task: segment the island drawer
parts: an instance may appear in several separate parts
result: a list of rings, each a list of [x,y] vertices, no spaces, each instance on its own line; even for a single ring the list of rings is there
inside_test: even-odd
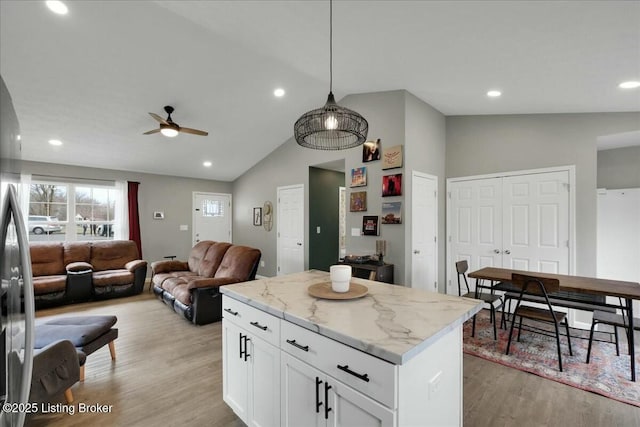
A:
[[[255,336],[259,337],[277,347],[279,346],[280,336],[280,319],[260,310],[226,296],[223,296],[223,317],[235,323],[250,332]]]
[[[396,365],[390,363],[309,330],[283,320],[281,327],[281,337],[280,348],[285,351],[315,367],[344,383],[392,409],[396,409],[397,371]]]

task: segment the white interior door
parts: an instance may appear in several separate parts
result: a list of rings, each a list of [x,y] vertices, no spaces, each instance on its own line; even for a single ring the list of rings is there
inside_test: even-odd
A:
[[[218,242],[232,242],[232,215],[231,194],[193,192],[193,245],[204,240],[210,240]]]
[[[437,237],[438,231],[437,220],[437,177],[413,171],[412,176],[412,213],[411,217],[412,259],[411,263],[412,267],[411,287],[437,292],[438,288],[437,253]]]
[[[304,271],[304,186],[302,184],[293,186],[277,187],[277,196],[278,200],[277,207],[277,275],[282,275]]]
[[[503,267],[513,269],[561,274],[569,274],[569,177],[567,171],[514,176],[503,178]]]
[[[486,266],[502,267],[502,178],[490,178],[473,180],[454,182],[449,185],[448,195],[449,199],[449,243],[451,258],[448,274],[448,285],[447,294],[458,294],[455,262],[461,260],[468,260],[470,272]],[[469,284],[473,286],[473,280]],[[462,289],[463,295],[466,290]]]

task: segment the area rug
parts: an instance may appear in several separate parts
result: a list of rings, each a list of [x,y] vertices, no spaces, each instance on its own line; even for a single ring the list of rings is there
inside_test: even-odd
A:
[[[640,375],[637,375],[637,382],[630,381],[630,359],[628,355],[626,338],[620,329],[620,356],[616,356],[615,344],[593,341],[590,364],[586,364],[589,331],[585,331],[571,328],[573,356],[569,355],[566,338],[561,336],[561,348],[564,373],[558,370],[557,350],[555,338],[523,330],[520,343],[516,341],[517,335],[517,324],[514,333],[509,356],[505,354],[509,331],[500,329],[498,324],[498,341],[493,340],[493,327],[489,320],[489,311],[483,310],[477,316],[475,337],[471,337],[472,320],[467,321],[464,326],[464,353],[478,357],[555,381],[629,404],[640,407]],[[605,341],[610,339],[610,335],[605,333],[596,333],[596,338]],[[636,371],[638,367],[638,345],[636,345]],[[563,325],[560,333],[564,333]]]

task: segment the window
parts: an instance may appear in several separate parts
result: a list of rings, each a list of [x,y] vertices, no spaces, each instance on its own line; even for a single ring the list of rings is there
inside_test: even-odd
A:
[[[29,213],[28,222],[29,240],[34,241],[45,241],[108,240],[113,239],[120,225],[116,217],[116,206],[123,202],[123,192],[113,186],[97,186],[82,184],[37,181],[31,183],[29,187]]]

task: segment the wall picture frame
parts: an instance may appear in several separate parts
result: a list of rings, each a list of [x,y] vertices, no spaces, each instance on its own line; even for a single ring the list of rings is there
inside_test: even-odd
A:
[[[377,236],[379,235],[379,216],[363,216],[362,235]]]
[[[402,174],[395,174],[393,175],[386,175],[382,177],[382,197],[402,196]]]
[[[253,225],[256,226],[262,226],[262,207],[254,207],[253,210]]]
[[[350,212],[361,212],[367,210],[367,191],[361,191],[359,192],[352,192],[350,195]]]
[[[401,213],[402,207],[402,202],[398,201],[399,202],[386,202],[382,203],[382,224],[402,224],[402,217]]]
[[[360,168],[355,168],[351,170],[351,187],[361,187],[367,185],[367,167],[358,167]]]
[[[390,147],[384,150],[382,156],[382,170],[400,168],[403,166],[403,145],[395,145],[397,146]]]
[[[380,160],[381,158],[381,140],[377,139],[376,141],[366,141],[363,145],[363,155],[362,159],[363,163]]]

